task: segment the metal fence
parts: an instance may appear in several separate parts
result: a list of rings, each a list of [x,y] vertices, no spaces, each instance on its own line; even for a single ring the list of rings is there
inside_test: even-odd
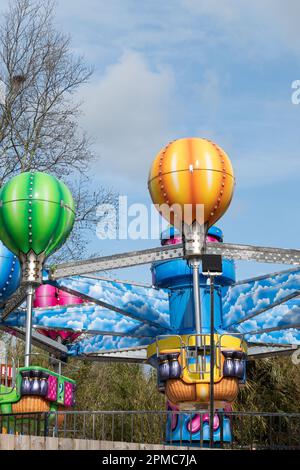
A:
[[[190,414],[190,418],[195,417],[195,412],[165,411],[62,411],[58,412],[5,414],[0,415],[0,432],[21,435],[29,435],[96,440],[116,442],[181,445],[193,447],[209,447],[209,442],[203,438],[201,428],[197,439],[191,430],[188,436],[183,428],[186,422],[186,416]],[[300,449],[300,414],[284,413],[238,412],[219,413],[219,436],[214,443],[214,447],[229,449]],[[230,421],[231,433],[231,439],[225,438],[223,426],[226,419]],[[174,416],[178,420],[180,431],[175,437],[173,433],[171,423]],[[204,412],[196,412],[201,417],[200,422],[203,427],[202,416]]]

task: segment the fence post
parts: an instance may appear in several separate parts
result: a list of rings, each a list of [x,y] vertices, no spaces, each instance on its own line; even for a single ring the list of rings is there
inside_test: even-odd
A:
[[[49,429],[49,413],[47,412],[45,412],[44,419],[44,437],[48,437]]]
[[[224,413],[222,410],[219,414],[220,418],[220,447],[223,448],[224,446],[224,430],[223,426],[224,422]]]

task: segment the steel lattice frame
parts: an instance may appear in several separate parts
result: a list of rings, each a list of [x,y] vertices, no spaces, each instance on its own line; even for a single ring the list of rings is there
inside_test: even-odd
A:
[[[116,325],[120,318],[124,318],[132,328],[127,331],[92,329],[90,323],[83,327],[86,342],[93,341],[92,337],[114,338],[110,347],[88,352],[83,351],[78,356],[97,361],[112,360],[110,361],[146,362],[146,345],[159,334],[170,332],[167,325],[155,318],[154,311],[149,310],[146,317],[139,316],[122,304],[122,301],[111,303],[102,296],[91,295],[81,287],[88,285],[95,289],[110,289],[115,295],[132,289],[146,295],[150,294],[151,301],[160,295],[165,302],[167,293],[143,284],[114,280],[90,273],[99,273],[110,270],[168,260],[183,258],[183,245],[177,245],[173,247],[162,247],[61,264],[49,269],[44,281],[52,283],[67,291],[82,297],[87,303],[84,308],[100,318],[110,312],[110,316],[114,315]],[[205,254],[221,254],[225,259],[254,261],[262,263],[273,263],[294,266],[290,269],[259,277],[237,282],[231,288],[230,295],[234,294],[233,287],[237,291],[245,286],[253,291],[254,286],[266,288],[265,284],[275,283],[277,291],[286,289],[286,295],[271,297],[270,303],[236,319],[233,323],[226,325],[227,332],[239,332],[244,334],[249,344],[249,355],[255,357],[293,353],[299,341],[280,344],[278,338],[274,343],[262,341],[265,335],[289,330],[298,331],[300,324],[299,302],[300,290],[300,250],[246,245],[216,243],[206,245]],[[2,306],[2,321],[1,328],[14,328],[17,335],[21,337],[24,333],[22,316],[24,312],[22,304],[25,298],[25,290],[21,288]],[[270,311],[274,312],[283,305],[288,312],[295,310],[295,316],[291,315],[291,322],[286,324],[280,323],[269,327],[250,330],[244,327],[251,319],[262,318]],[[55,342],[35,333],[34,341],[46,349],[55,351]],[[132,338],[134,345],[122,348],[120,344],[116,347],[117,338]],[[42,321],[38,311],[33,325],[40,327],[45,327]],[[68,349],[57,343],[57,354],[65,354]],[[78,307],[78,316],[84,312],[83,307]],[[50,309],[43,314],[49,321]],[[243,295],[250,296],[245,290]],[[291,290],[291,278],[294,278]],[[60,314],[54,311],[58,319]],[[261,340],[256,341],[255,335]],[[53,327],[50,321],[49,327]]]

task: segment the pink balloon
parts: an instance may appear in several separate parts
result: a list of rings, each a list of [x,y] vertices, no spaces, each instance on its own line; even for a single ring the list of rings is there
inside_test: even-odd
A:
[[[176,236],[176,237],[165,240],[163,243],[164,246],[171,245],[176,245],[182,243],[182,237],[180,236]],[[209,235],[206,236],[206,241],[210,243],[219,243],[219,240],[213,236]]]
[[[36,289],[35,294],[33,305],[35,308],[44,307],[56,306],[57,304],[56,289],[55,287],[48,284],[45,284],[40,286]]]
[[[174,245],[182,243],[182,238],[179,236],[165,240],[163,244],[164,246],[169,245]]]
[[[213,236],[209,235],[206,236],[206,241],[210,243],[219,243],[219,240]]]
[[[43,284],[36,289],[35,293],[34,306],[35,308],[44,307],[49,307],[59,305],[68,305],[81,304],[83,303],[83,299],[67,292],[60,290],[49,284]]]
[[[60,305],[68,305],[81,304],[84,302],[81,298],[60,290],[49,284],[43,284],[36,289],[35,294],[34,302],[33,304],[34,308],[38,308],[53,307]],[[81,333],[77,332],[61,330],[50,330],[38,329],[37,331],[41,334],[54,340],[60,339],[64,343],[73,341],[81,335]]]

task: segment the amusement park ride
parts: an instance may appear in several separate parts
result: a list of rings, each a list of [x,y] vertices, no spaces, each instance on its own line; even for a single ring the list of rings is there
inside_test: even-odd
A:
[[[1,329],[25,339],[25,367],[2,366],[0,392],[0,413],[11,413],[65,409],[75,405],[75,382],[62,375],[32,364],[31,346],[32,342],[64,360],[68,357],[100,361],[115,361],[148,363],[156,369],[158,388],[166,397],[168,410],[194,410],[194,414],[183,413],[184,426],[173,418],[167,427],[167,442],[172,432],[172,442],[189,440],[220,441],[220,427],[217,411],[226,410],[236,399],[239,389],[246,381],[246,362],[248,357],[260,357],[292,352],[300,342],[300,250],[250,246],[223,243],[223,232],[213,225],[226,211],[231,201],[234,187],[234,175],[230,159],[219,146],[208,140],[196,138],[174,140],[160,151],[151,167],[148,184],[152,199],[172,227],[162,235],[161,247],[50,266],[44,266],[46,258],[62,245],[71,231],[75,216],[73,199],[67,187],[52,176],[38,172],[23,173],[13,178],[2,187],[0,194],[0,264]],[[290,265],[289,269],[236,283],[234,260],[243,260]],[[152,286],[109,279],[94,273],[151,263]],[[222,431],[224,440],[231,440],[230,421],[225,417]],[[197,410],[208,410],[207,415],[197,414]]]

